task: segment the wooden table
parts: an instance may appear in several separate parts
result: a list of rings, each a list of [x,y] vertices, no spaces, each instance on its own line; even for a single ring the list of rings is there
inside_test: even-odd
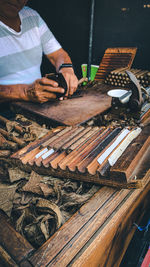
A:
[[[37,250],[33,249],[31,245],[21,236],[13,228],[10,224],[7,217],[0,211],[0,259],[4,261],[5,266],[19,266],[23,267],[34,266],[76,266],[119,266],[119,265],[136,229],[134,223],[139,224],[142,218],[149,207],[150,193],[149,195],[150,185],[150,169],[145,176],[146,182],[144,188],[130,190],[126,189],[118,190],[114,188],[104,186],[85,204],[46,242]]]

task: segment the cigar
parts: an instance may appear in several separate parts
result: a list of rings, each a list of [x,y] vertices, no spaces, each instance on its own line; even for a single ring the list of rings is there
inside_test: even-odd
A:
[[[0,128],[0,133],[9,139],[10,139],[15,142],[20,146],[23,147],[26,143],[21,139],[13,136],[6,131]]]
[[[17,145],[17,144],[11,141],[6,140],[4,136],[0,133],[0,148],[3,149],[9,149],[16,150],[18,146]]]
[[[17,121],[16,124],[13,125],[14,129],[20,133],[24,133],[24,129],[19,125],[18,125]],[[5,124],[8,123],[12,123],[12,121],[11,121],[4,117],[0,115],[0,121],[4,122]],[[13,122],[13,123],[14,123],[15,122]]]

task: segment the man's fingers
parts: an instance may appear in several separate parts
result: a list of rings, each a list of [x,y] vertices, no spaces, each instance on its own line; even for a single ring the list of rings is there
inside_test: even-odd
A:
[[[72,87],[69,88],[69,92],[68,93],[69,95],[73,95],[76,90],[76,88],[72,86]]]
[[[47,92],[58,93],[62,93],[62,94],[66,91],[64,89],[60,87],[55,87],[57,88],[53,87],[45,86],[43,89],[43,91]]]
[[[77,79],[73,80],[75,79],[71,80],[70,81],[69,88],[68,89],[68,93],[67,91],[68,95],[73,95],[76,90],[77,90],[78,84]]]
[[[37,92],[36,97],[36,101],[37,101],[41,103],[47,102],[49,99],[56,99],[56,94],[51,93],[47,92]]]
[[[40,84],[43,85],[50,85],[54,87],[58,87],[58,83],[56,81],[49,79],[45,77],[44,77],[40,79]]]
[[[62,93],[62,94],[66,91],[62,88],[60,86],[59,88],[57,82],[56,84],[58,86],[51,86],[53,85],[51,84],[55,85],[55,83],[55,82],[46,78],[42,78],[42,79],[37,82],[39,83],[36,83],[35,90],[35,92],[41,91],[42,93],[42,91],[56,93]],[[44,83],[40,81],[44,81],[42,80],[47,79],[49,82],[49,84],[42,84]]]

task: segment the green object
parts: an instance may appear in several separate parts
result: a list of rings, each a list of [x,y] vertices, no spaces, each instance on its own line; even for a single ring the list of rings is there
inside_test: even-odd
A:
[[[91,81],[93,81],[94,80],[99,67],[99,65],[91,65]]]
[[[99,65],[91,65],[91,71],[90,80],[93,81],[94,80],[99,67]],[[82,75],[83,77],[87,77],[87,64],[82,64],[81,67],[82,71]],[[83,82],[83,85],[87,84],[87,82]]]

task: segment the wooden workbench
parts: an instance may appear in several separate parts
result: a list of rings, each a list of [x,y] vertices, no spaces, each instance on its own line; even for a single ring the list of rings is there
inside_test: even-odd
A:
[[[146,182],[144,188],[130,190],[126,189],[119,190],[109,187],[104,186],[85,204],[46,242],[37,250],[33,249],[31,245],[21,236],[13,228],[10,224],[7,217],[0,211],[0,259],[4,261],[5,266],[49,266],[76,266],[119,266],[124,254],[133,235],[136,229],[134,223],[139,224],[142,218],[149,207],[150,193],[149,195],[150,185],[150,169],[145,176]]]
[[[15,231],[8,218],[4,213],[0,211],[0,264],[2,261],[2,266],[18,266],[22,267],[41,266],[56,266],[60,267],[69,266],[86,266],[119,266],[126,250],[131,240],[136,229],[136,227],[134,223],[139,224],[144,215],[149,208],[150,192],[150,169],[143,178],[145,182],[143,187],[138,189],[118,189],[110,187],[102,186],[96,194],[73,215],[64,225],[37,250],[32,247],[20,234]]]

